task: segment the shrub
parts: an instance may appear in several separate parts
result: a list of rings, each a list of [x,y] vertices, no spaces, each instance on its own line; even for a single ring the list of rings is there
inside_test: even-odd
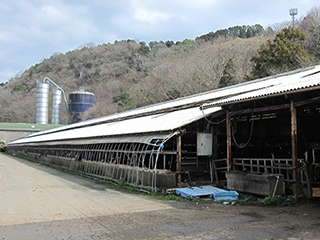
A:
[[[296,203],[296,199],[292,196],[287,196],[289,197],[283,196],[279,196],[277,195],[272,197],[272,196],[267,197],[258,201],[259,204],[267,206],[285,206],[294,205]]]

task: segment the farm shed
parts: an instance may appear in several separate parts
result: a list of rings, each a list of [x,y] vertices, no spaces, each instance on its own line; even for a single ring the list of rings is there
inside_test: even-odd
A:
[[[23,157],[31,157],[37,160],[59,165],[72,170],[103,178],[123,179],[132,184],[161,188],[169,188],[190,184],[211,183],[221,186],[226,184],[229,189],[253,192],[262,186],[253,186],[252,182],[268,182],[267,191],[257,194],[270,195],[284,191],[295,194],[305,193],[310,196],[315,192],[319,179],[320,130],[317,123],[320,119],[320,66],[315,66],[206,92],[170,101],[69,125],[35,134],[8,144],[7,152]],[[242,179],[242,185],[237,185],[237,179]]]
[[[320,129],[319,125],[320,117],[320,93],[319,89],[320,79],[320,67],[316,67],[299,70],[259,80],[257,84],[257,89],[232,96],[225,97],[203,105],[203,109],[218,106],[225,110],[226,127],[223,141],[226,145],[226,152],[228,188],[256,193],[260,193],[261,181],[271,181],[266,179],[266,175],[281,174],[281,183],[277,187],[284,187],[283,192],[290,193],[297,195],[302,194],[309,196],[318,196],[320,184]],[[270,195],[274,189],[270,189]],[[257,181],[256,185],[251,182]]]

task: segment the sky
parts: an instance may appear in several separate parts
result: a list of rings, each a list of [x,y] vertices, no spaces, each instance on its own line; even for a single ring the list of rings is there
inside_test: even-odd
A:
[[[307,14],[312,8],[320,6],[319,0],[248,0],[244,1],[236,0],[0,0],[0,82],[5,82],[54,54],[67,52],[89,43],[100,45],[104,43],[112,43],[116,40],[131,39],[138,42],[163,41],[171,40],[176,41],[182,41],[186,39],[193,39],[203,34],[237,25],[249,25],[260,24],[265,28],[269,26],[291,20],[289,9],[298,8],[298,19]]]

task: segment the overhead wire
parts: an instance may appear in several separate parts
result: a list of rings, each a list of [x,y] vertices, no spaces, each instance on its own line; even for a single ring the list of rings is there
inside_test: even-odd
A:
[[[244,145],[240,145],[237,141],[235,137],[235,133],[232,122],[230,120],[230,123],[232,131],[231,130],[232,134],[232,137],[235,144],[238,148],[242,149],[246,147],[250,142],[252,137],[254,122],[254,117],[253,112],[251,109],[252,114],[252,118],[250,132],[249,137],[247,141]]]
[[[200,109],[202,113],[205,120],[211,124],[213,124],[217,125],[222,123],[227,120],[226,119],[225,117],[223,120],[217,122],[213,122],[208,119],[205,115],[203,109],[202,105],[201,107],[200,105]]]
[[[252,118],[250,132],[249,137],[247,141],[244,145],[241,146],[237,141],[235,137],[235,132],[231,121],[230,119],[230,123],[232,130],[232,137],[235,144],[238,148],[242,149],[246,147],[250,142],[252,137],[254,122],[254,115],[252,110],[251,108]],[[200,111],[201,109],[204,118],[208,123],[217,125],[223,123],[227,118],[222,119],[221,121],[215,122],[209,120],[204,113],[203,108],[203,106],[200,106]]]

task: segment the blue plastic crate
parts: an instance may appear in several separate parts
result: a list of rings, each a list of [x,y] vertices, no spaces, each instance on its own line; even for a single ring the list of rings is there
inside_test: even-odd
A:
[[[201,187],[182,188],[176,189],[176,194],[188,199],[193,199],[201,197],[211,197],[215,199],[217,201],[223,200],[228,201],[233,201],[238,199],[238,193],[235,191],[228,191],[218,188],[211,186],[199,186]]]
[[[239,194],[235,191],[219,191],[221,192],[216,192],[213,194],[213,198],[217,201],[234,201],[238,199]]]

